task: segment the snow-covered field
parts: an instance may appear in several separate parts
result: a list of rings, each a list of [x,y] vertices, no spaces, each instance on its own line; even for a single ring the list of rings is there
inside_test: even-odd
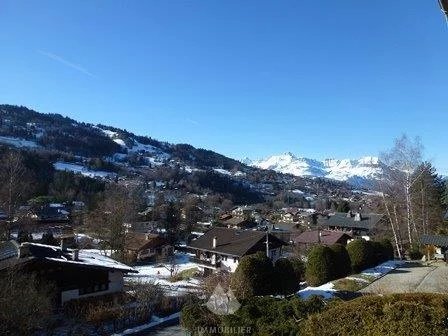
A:
[[[53,165],[56,170],[63,171],[68,171],[81,174],[85,176],[95,178],[95,177],[104,178],[114,178],[116,175],[116,173],[103,171],[97,171],[91,170],[86,167],[82,165],[70,163],[62,162],[57,162],[53,164]]]
[[[214,168],[213,170],[218,173],[229,176],[239,177],[243,177],[246,176],[246,173],[240,171],[232,172],[225,169],[218,168]]]
[[[40,147],[33,141],[25,140],[20,138],[8,137],[4,136],[0,136],[0,143],[11,145],[18,148],[35,148]]]
[[[199,286],[200,282],[198,279],[191,278],[191,279],[172,282],[169,279],[171,274],[170,270],[174,267],[174,273],[178,274],[183,271],[191,269],[198,269],[198,264],[190,261],[190,254],[176,252],[174,264],[166,263],[156,263],[148,265],[137,266],[133,267],[140,273],[136,274],[130,274],[125,278],[129,281],[134,281],[152,283],[161,285],[172,292],[177,292],[178,294],[182,294]]]

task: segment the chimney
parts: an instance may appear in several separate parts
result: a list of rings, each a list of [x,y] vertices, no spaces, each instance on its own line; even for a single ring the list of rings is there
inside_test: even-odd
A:
[[[75,261],[79,261],[79,249],[74,249],[73,252],[73,260]]]
[[[361,221],[362,219],[361,215],[358,211],[357,213],[355,213],[354,221]]]
[[[61,238],[60,247],[62,252],[66,252],[67,250],[67,242],[65,238]]]
[[[215,237],[217,236],[213,237],[212,243],[212,247],[214,250],[217,246],[217,237]]]

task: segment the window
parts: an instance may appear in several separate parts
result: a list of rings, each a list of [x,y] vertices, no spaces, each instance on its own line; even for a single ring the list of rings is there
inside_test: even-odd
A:
[[[239,259],[238,257],[234,257],[233,259],[234,263],[236,263],[240,260]]]

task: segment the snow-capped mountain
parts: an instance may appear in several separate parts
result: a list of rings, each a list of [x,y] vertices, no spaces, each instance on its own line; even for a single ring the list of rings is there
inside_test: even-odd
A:
[[[380,178],[384,171],[384,166],[377,157],[371,157],[369,156],[354,160],[352,159],[326,159],[322,161],[306,158],[296,156],[289,152],[281,155],[276,155],[260,160],[253,161],[247,158],[243,160],[245,164],[260,168],[298,176],[309,177],[322,177],[335,180],[347,182],[355,186],[364,187],[370,187]]]

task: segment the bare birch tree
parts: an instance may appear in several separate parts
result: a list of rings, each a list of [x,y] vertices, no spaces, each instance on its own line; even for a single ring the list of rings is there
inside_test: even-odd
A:
[[[7,231],[7,239],[9,238],[11,221],[13,221],[18,207],[26,198],[26,196],[32,188],[30,185],[30,173],[24,164],[22,155],[18,152],[8,151],[2,158],[0,165],[0,201],[2,205],[7,211],[10,219]]]
[[[404,200],[405,210],[405,218],[408,242],[411,246],[413,243],[413,238],[417,235],[417,231],[415,223],[412,218],[412,204],[411,189],[416,180],[415,179],[414,174],[423,161],[423,147],[419,138],[418,137],[413,140],[408,138],[406,135],[402,135],[400,138],[396,139],[393,147],[388,151],[381,155],[381,161],[387,165],[391,170],[388,175],[387,179],[387,183],[397,186],[401,186],[396,196]]]

